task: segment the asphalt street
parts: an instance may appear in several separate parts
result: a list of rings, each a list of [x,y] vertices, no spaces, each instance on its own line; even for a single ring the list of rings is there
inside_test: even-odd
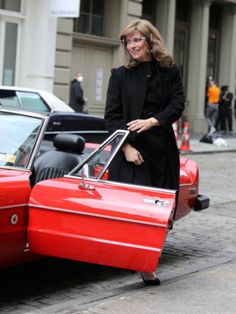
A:
[[[205,151],[197,151],[194,145],[199,146],[196,139],[191,141],[192,150],[187,156],[197,161],[200,169],[200,193],[208,195],[211,201],[210,209],[200,212],[194,212],[176,223],[173,230],[169,233],[157,273],[162,284],[158,287],[144,287],[138,273],[132,273],[128,271],[93,265],[60,260],[48,259],[7,269],[1,270],[0,293],[0,313],[28,314],[33,313],[60,313],[64,314],[75,313],[132,313],[185,313],[235,313],[236,303],[236,198],[235,178],[236,168],[236,145],[236,141],[232,138],[227,151],[207,152],[213,148],[212,144],[206,144]]]

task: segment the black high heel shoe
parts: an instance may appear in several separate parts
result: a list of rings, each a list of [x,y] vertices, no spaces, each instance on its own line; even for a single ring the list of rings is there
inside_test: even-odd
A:
[[[146,286],[156,286],[160,285],[160,281],[158,277],[157,277],[153,279],[146,279],[144,278],[142,273],[141,272],[141,277],[143,281]]]

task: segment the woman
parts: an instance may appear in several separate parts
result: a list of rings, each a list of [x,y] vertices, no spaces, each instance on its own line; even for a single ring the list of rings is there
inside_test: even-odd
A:
[[[178,68],[173,63],[173,59],[167,52],[160,34],[156,28],[147,20],[137,19],[132,21],[121,32],[120,37],[124,54],[124,65],[112,71],[108,87],[105,117],[107,128],[110,132],[120,129],[128,129],[130,133],[121,151],[113,162],[109,171],[109,180],[178,190],[179,178],[179,154],[172,126],[173,122],[180,118],[184,108],[184,97],[183,88]],[[141,273],[144,283],[148,285],[157,285],[161,283],[154,273]]]

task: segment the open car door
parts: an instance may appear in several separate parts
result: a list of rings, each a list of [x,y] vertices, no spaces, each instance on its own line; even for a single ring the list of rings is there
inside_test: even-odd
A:
[[[35,253],[116,267],[145,272],[156,270],[165,241],[168,229],[172,224],[172,219],[174,211],[176,191],[166,190],[109,181],[107,177],[110,163],[124,142],[129,132],[120,130],[110,137],[96,150],[68,175],[62,178],[52,179],[39,182],[33,189],[30,199],[29,208],[29,218],[28,235],[30,250]]]

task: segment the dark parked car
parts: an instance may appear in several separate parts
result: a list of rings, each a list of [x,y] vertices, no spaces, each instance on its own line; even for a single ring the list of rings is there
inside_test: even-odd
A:
[[[11,109],[28,111],[43,114],[50,115],[50,119],[47,130],[45,134],[45,138],[51,141],[58,132],[68,132],[81,135],[88,141],[93,142],[101,142],[106,138],[108,133],[105,126],[105,122],[103,118],[95,115],[77,113],[70,107],[67,104],[51,93],[43,90],[22,87],[10,86],[0,86],[0,109],[9,108]]]
[[[45,135],[45,139],[52,140],[56,134],[61,133],[71,133],[80,135],[84,137],[86,141],[93,142],[97,142],[95,143],[101,142],[108,136],[108,132],[105,125],[105,120],[101,117],[93,115],[73,112],[74,113],[60,112],[54,112],[50,114],[49,123]]]

